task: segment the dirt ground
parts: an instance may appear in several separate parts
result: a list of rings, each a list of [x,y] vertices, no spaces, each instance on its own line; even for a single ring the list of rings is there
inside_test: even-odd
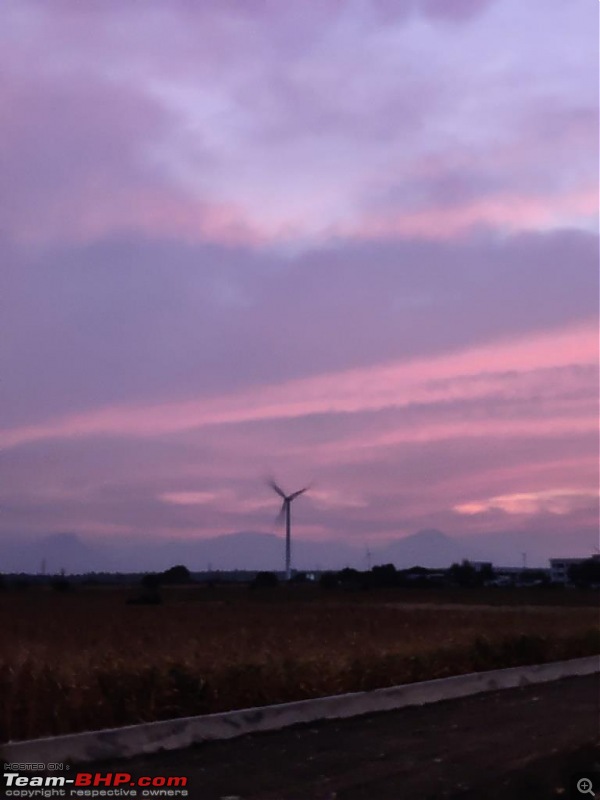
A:
[[[187,775],[190,798],[194,800],[433,800],[506,800],[586,797],[568,787],[575,774],[600,769],[600,676],[588,676],[519,689],[502,691],[398,711],[303,726],[221,742],[206,743],[187,750],[149,756],[113,764],[97,765],[101,770],[125,770],[135,775]]]

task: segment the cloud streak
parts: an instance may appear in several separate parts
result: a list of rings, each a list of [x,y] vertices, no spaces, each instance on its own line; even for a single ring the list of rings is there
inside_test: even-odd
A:
[[[489,395],[503,372],[525,373],[533,369],[571,366],[576,352],[578,365],[594,366],[597,356],[597,343],[593,327],[511,344],[476,349],[455,355],[427,360],[416,360],[403,365],[387,365],[304,379],[198,402],[190,401],[151,407],[113,408],[45,425],[0,432],[0,443],[7,447],[47,438],[93,435],[156,435],[192,429],[203,426],[301,417],[313,414],[373,411],[441,400],[466,400]],[[593,413],[582,424],[593,429]]]

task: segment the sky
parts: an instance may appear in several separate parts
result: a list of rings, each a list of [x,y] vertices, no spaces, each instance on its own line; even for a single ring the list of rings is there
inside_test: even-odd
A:
[[[278,498],[266,485],[272,476],[289,492],[311,484],[294,505],[294,535],[309,540],[369,547],[425,529],[476,537],[523,532],[549,542],[547,555],[588,555],[598,539],[598,2],[589,0],[308,0],[296,4],[273,0],[144,0],[4,0],[0,9],[0,295],[0,536],[8,540],[70,531],[96,542],[197,539],[237,531],[277,531]]]

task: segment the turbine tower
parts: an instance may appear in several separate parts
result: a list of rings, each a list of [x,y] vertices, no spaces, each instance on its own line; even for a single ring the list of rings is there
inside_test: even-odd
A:
[[[269,485],[283,500],[282,506],[280,512],[280,516],[285,516],[286,532],[286,556],[285,560],[286,574],[286,579],[288,582],[291,578],[291,505],[292,501],[305,492],[306,492],[309,486],[288,495],[280,488],[274,480],[270,480]]]

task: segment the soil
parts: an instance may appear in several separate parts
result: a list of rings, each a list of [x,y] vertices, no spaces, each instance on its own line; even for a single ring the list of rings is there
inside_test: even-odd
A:
[[[457,800],[544,800],[552,798],[587,797],[569,786],[578,775],[600,770],[600,675],[553,682],[526,688],[494,692],[436,704],[246,736],[234,740],[205,743],[189,749],[96,766],[103,771],[126,771],[134,775],[187,775],[189,795],[193,800]],[[600,780],[596,796],[600,798]]]

